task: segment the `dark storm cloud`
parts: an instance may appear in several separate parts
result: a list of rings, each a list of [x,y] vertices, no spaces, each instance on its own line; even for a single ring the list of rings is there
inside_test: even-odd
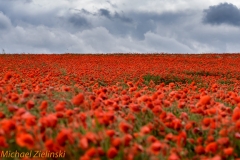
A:
[[[100,16],[103,16],[109,19],[113,20],[117,19],[123,22],[130,23],[133,21],[131,18],[126,17],[122,15],[117,12],[115,12],[112,16],[111,13],[109,10],[105,9],[99,9],[98,13],[99,13]]]
[[[87,20],[87,19],[82,16],[78,14],[75,14],[71,15],[68,19],[68,21],[75,25],[77,27],[90,27],[91,25]]]
[[[95,22],[95,26],[99,27],[102,26],[109,30],[110,33],[117,36],[129,36],[129,35],[136,39],[141,40],[145,39],[144,38],[144,34],[148,32],[148,31],[155,32],[157,27],[159,26],[159,24],[171,26],[182,22],[187,20],[187,19],[192,13],[191,11],[181,12],[166,12],[159,14],[161,13],[149,12],[139,12],[135,11],[127,12],[123,12],[111,11],[107,9],[100,9],[96,12],[91,12],[84,9],[79,10],[77,9],[70,9],[76,11],[76,15],[72,15],[70,19],[70,23],[77,22],[77,16],[79,19],[79,25],[83,25],[87,26],[88,22],[87,23],[87,19],[97,18],[96,21],[98,21],[99,17],[104,17],[107,19],[101,19],[99,23]]]
[[[227,24],[238,26],[240,25],[240,9],[236,6],[230,3],[221,3],[219,4],[214,6],[210,6],[209,8],[204,10],[205,16],[204,14],[203,21],[206,24],[219,25],[224,23]]]
[[[109,11],[106,9],[99,9],[99,14],[102,16],[104,16],[110,19],[111,19],[110,11]]]
[[[181,23],[186,22],[189,17],[191,17],[192,12],[191,11],[188,11],[184,12],[165,12],[161,13],[149,12],[132,12],[128,14],[133,16],[132,17],[134,20],[136,26],[132,31],[132,35],[140,39],[144,39],[144,34],[149,31],[156,32],[157,27],[161,26],[159,25],[168,26],[166,27],[170,29],[173,28]]]
[[[176,25],[185,21],[190,17],[192,13],[191,11],[187,12],[166,12],[162,13],[148,12],[137,12],[131,11],[123,14],[128,18],[124,21],[129,23],[126,24],[122,23],[118,23],[118,21],[113,21],[108,25],[104,25],[110,32],[111,33],[115,34],[115,33],[123,35],[130,35],[134,38],[138,39],[139,40],[143,40],[144,38],[144,34],[148,32],[148,31],[155,32],[156,32],[156,28],[160,25],[164,25],[170,27],[168,28],[172,28]],[[115,16],[111,16],[111,13],[107,10],[101,10],[101,14],[99,15],[103,15],[111,20],[117,19],[119,14],[115,14]]]

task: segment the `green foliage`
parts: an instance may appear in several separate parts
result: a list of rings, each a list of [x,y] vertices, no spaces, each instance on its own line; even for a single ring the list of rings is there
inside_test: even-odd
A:
[[[100,86],[107,86],[107,83],[106,82],[102,80],[98,80],[99,87]]]
[[[157,75],[147,74],[143,76],[144,82],[145,84],[149,84],[151,80],[156,84],[160,84],[162,79],[161,80],[160,76]]]
[[[161,77],[158,75],[147,74],[143,76],[144,82],[147,86],[149,84],[151,80],[157,85],[161,83],[168,84],[173,82],[174,83],[178,82],[179,84],[179,82],[184,84],[188,83],[192,83],[192,82],[197,80],[196,78],[192,79],[193,78],[184,78],[173,75],[168,75],[164,77]]]
[[[186,75],[197,76],[195,75],[200,76],[217,76],[222,75],[218,72],[213,72],[201,70],[202,71],[186,71],[182,72],[185,73]]]
[[[229,80],[222,80],[222,79],[218,81],[218,83],[223,84],[229,84],[227,85],[231,84],[234,84],[234,82],[228,79]]]

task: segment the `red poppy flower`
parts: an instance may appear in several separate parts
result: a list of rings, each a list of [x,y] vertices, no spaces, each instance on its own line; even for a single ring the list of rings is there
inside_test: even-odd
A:
[[[64,111],[65,109],[65,107],[66,103],[62,101],[60,102],[54,107],[56,111]]]
[[[212,98],[208,95],[204,95],[206,96],[202,96],[200,99],[199,104],[204,105],[206,105],[210,103],[211,99]]]
[[[195,147],[195,152],[198,154],[204,154],[205,152],[205,150],[203,146],[201,145],[199,145]]]
[[[74,140],[71,130],[67,129],[62,129],[58,134],[56,138],[57,143],[61,146],[65,146],[67,140],[70,144],[73,144]]]
[[[77,106],[82,104],[84,101],[84,95],[81,93],[79,94],[74,97],[73,96],[72,103]]]
[[[234,152],[234,148],[232,147],[227,147],[229,148],[225,148],[223,151],[225,155],[229,156],[233,154]]]
[[[216,142],[212,142],[210,143],[206,146],[205,151],[207,153],[216,153],[218,146]]]
[[[26,147],[30,150],[34,148],[34,143],[35,145],[34,139],[31,134],[26,133],[22,133],[16,136],[16,141],[18,145],[22,147]]]
[[[158,154],[159,152],[162,148],[162,144],[158,141],[157,141],[153,143],[152,144],[150,148],[152,153],[154,154]]]
[[[115,130],[107,130],[106,133],[109,137],[113,137],[115,134]]]
[[[29,110],[34,107],[35,104],[34,103],[32,100],[29,100],[26,105]]]
[[[5,119],[1,121],[1,125],[3,130],[6,134],[8,134],[12,131],[16,129],[16,122],[13,120],[11,119],[7,120],[9,119]]]
[[[117,156],[118,152],[116,148],[115,147],[111,147],[107,152],[107,157],[112,159],[113,158]]]
[[[6,143],[6,138],[2,136],[0,136],[0,147],[2,147],[7,148],[8,146],[7,141]]]
[[[44,110],[47,109],[48,105],[48,102],[46,101],[42,101],[40,106],[40,110]]]
[[[121,130],[123,133],[127,133],[133,128],[130,124],[123,122],[122,121],[119,125],[120,132]]]

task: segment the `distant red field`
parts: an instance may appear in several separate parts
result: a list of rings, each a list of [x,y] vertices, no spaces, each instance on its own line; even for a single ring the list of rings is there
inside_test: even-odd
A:
[[[159,159],[173,160],[192,159],[211,160],[240,159],[240,54],[198,54],[194,55],[180,54],[92,54],[84,55],[74,54],[52,55],[21,55],[16,54],[10,55],[0,55],[0,156],[3,160],[8,158],[31,159],[69,159],[89,160],[96,159],[134,160]]]

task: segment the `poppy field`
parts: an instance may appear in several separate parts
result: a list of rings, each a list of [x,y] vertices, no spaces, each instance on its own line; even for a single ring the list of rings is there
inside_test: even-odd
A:
[[[77,54],[50,55],[42,54],[37,55],[29,54],[5,54],[0,56],[0,149],[1,159],[10,159],[11,152],[20,159],[26,160],[35,159],[102,160],[112,159],[117,160],[228,160],[240,159],[240,54],[196,54],[192,55],[182,54]],[[40,152],[38,157],[21,153],[32,152]]]

